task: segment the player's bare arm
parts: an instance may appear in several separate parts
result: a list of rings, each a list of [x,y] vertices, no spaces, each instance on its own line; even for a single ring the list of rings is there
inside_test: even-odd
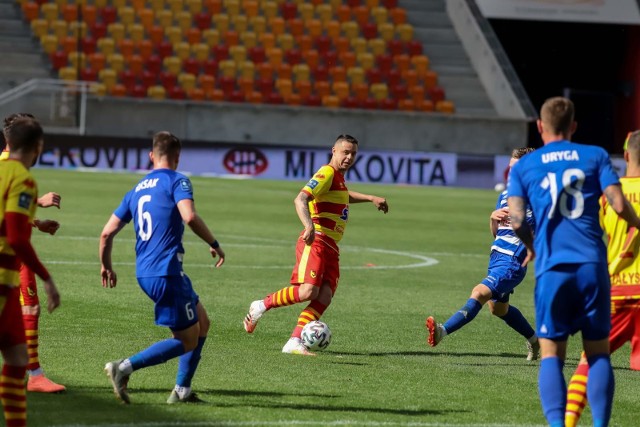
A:
[[[611,208],[623,219],[633,227],[640,228],[640,220],[634,210],[629,201],[625,198],[620,185],[610,185],[604,189],[604,193]]]
[[[309,209],[309,203],[311,200],[311,196],[302,190],[294,200],[294,204],[299,218],[301,222],[305,229],[302,238],[307,245],[311,245],[315,238],[315,233],[314,226]]]
[[[37,199],[37,205],[42,208],[55,207],[60,208],[61,197],[58,193],[50,192]]]
[[[527,254],[521,266],[526,266],[529,262],[535,258],[535,252],[533,246],[533,233],[526,219],[526,205],[524,199],[520,197],[510,196],[508,199],[508,206],[511,223],[513,230],[527,248]]]
[[[60,227],[59,221],[51,220],[42,220],[34,219],[33,224],[39,231],[53,235],[54,235]]]
[[[386,214],[388,212],[389,208],[388,204],[385,198],[379,197],[377,196],[360,193],[353,191],[349,191],[349,203],[357,203],[370,202],[374,204],[378,210]]]
[[[112,288],[117,285],[117,275],[112,266],[112,256],[113,240],[118,233],[126,224],[116,216],[112,214],[110,218],[103,228],[100,238],[99,251],[99,255],[101,263],[101,270],[102,286]]]
[[[507,220],[509,216],[509,208],[501,208],[496,210],[491,213],[490,218],[490,229],[493,236],[496,237],[500,222]]]
[[[215,265],[217,267],[222,266],[225,261],[225,253],[215,238],[202,218],[196,213],[194,201],[189,199],[184,199],[178,202],[177,206],[182,219],[196,235],[209,245],[209,249],[210,253],[213,258],[220,257]]]

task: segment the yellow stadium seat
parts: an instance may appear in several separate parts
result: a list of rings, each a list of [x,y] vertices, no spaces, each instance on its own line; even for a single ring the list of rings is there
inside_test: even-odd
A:
[[[251,29],[259,36],[265,32],[266,30],[267,25],[266,18],[262,16],[255,16],[250,19],[250,21]]]
[[[208,59],[209,57],[210,50],[209,46],[205,43],[198,43],[191,46],[192,51],[194,56],[196,60],[202,62]]]
[[[438,101],[435,106],[435,110],[439,112],[447,114],[451,114],[455,112],[455,107],[453,103],[453,102],[446,100],[441,100],[443,101]]]
[[[102,83],[99,83],[95,82],[97,83],[92,83],[89,88],[90,92],[95,95],[98,96],[105,96],[107,92],[106,86]]]
[[[118,11],[119,21],[126,26],[134,23],[135,21],[135,17],[136,13],[134,9],[132,7],[126,6],[127,7],[122,7],[118,9]]]
[[[191,48],[188,42],[180,42],[173,45],[174,54],[182,61],[183,61],[190,57],[191,55]]]
[[[111,68],[117,72],[123,71],[124,67],[124,59],[123,55],[116,53],[112,54],[107,56],[107,62]]]
[[[115,41],[111,38],[106,37],[106,38],[99,39],[97,43],[98,48],[105,56],[109,56],[115,52]]]
[[[81,52],[74,51],[69,53],[69,61],[71,65],[72,66],[77,69],[78,67],[82,68],[86,68],[86,55],[82,52]]]
[[[200,13],[202,10],[202,0],[187,0],[187,6],[190,12],[194,15]]]
[[[375,63],[375,58],[372,53],[366,52],[356,55],[358,64],[366,71],[374,67]]]
[[[69,31],[69,26],[67,22],[63,20],[56,20],[51,23],[50,28],[53,33],[57,36],[59,40],[61,40],[68,35]],[[32,24],[37,21],[33,20]]]
[[[295,81],[297,82],[302,81],[309,81],[310,79],[310,69],[309,65],[305,64],[296,64],[293,68],[293,72],[295,77]]]
[[[384,83],[375,83],[371,85],[370,90],[371,93],[374,98],[379,101],[380,100],[386,99],[388,96],[388,89],[386,84]]]
[[[46,34],[47,34],[49,29],[49,25],[47,21],[43,19],[33,19],[30,24],[32,32],[36,37],[40,38]],[[60,20],[54,22],[59,22],[64,25],[64,35],[66,35],[67,27],[67,22]],[[56,33],[56,35],[61,36]]]
[[[78,37],[86,37],[88,31],[88,27],[86,22],[71,22],[69,25],[69,31],[71,35],[77,38]],[[123,29],[123,35],[124,33],[124,27]]]
[[[347,75],[349,79],[349,81],[353,84],[360,84],[364,83],[365,79],[365,72],[363,68],[359,67],[352,67],[347,70]]]
[[[278,78],[276,81],[275,86],[279,94],[286,100],[290,97],[293,92],[293,84],[291,80]]]
[[[283,59],[283,53],[282,49],[275,47],[272,48],[266,49],[266,55],[270,64],[275,67],[277,67],[282,63]]]
[[[173,25],[173,15],[171,11],[170,10],[166,10],[162,9],[164,10],[157,10],[156,13],[156,19],[158,23],[161,27],[166,28],[172,25]]]
[[[298,5],[298,13],[302,20],[306,22],[309,20],[314,18],[314,9],[312,4],[308,3],[303,3]]]
[[[235,64],[239,64],[243,62],[247,59],[247,52],[245,46],[241,45],[236,45],[238,46],[233,46],[229,49],[230,57],[237,63]]]
[[[280,34],[277,38],[278,44],[279,47],[285,51],[286,51],[293,48],[294,44],[294,40],[292,35],[288,33],[284,34]]]
[[[184,4],[183,0],[168,0],[168,4],[171,11],[174,15],[178,14],[180,12],[184,9]]]
[[[100,70],[98,75],[100,80],[105,86],[108,92],[117,82],[117,74],[116,70],[108,68]]]
[[[259,5],[257,1],[255,0],[243,0],[242,8],[247,16],[250,18],[257,16],[258,16],[259,12]]]
[[[175,56],[169,56],[164,58],[163,63],[164,68],[170,73],[176,75],[177,75],[181,72],[182,66],[182,61],[179,57]]]
[[[238,74],[244,79],[253,80],[255,76],[255,65],[251,60],[247,60],[237,64],[238,70]]]
[[[268,21],[269,23],[270,29],[273,34],[277,37],[278,36],[285,33],[286,29],[285,20],[281,17],[277,16],[272,18]]]
[[[394,39],[395,37],[395,29],[392,23],[386,23],[378,25],[378,36],[387,42]]]
[[[386,44],[384,40],[380,38],[374,38],[367,41],[369,53],[370,52],[376,56],[384,54],[386,51]]]
[[[333,19],[333,12],[330,4],[320,4],[315,8],[315,12],[316,16],[320,19],[320,21],[324,23],[328,21]]]
[[[118,22],[114,22],[116,23],[109,24],[107,28],[108,34],[117,42],[125,38],[125,29],[124,25]]]
[[[111,0],[111,5],[117,9],[118,8],[126,6],[127,2],[127,0]]]
[[[241,33],[240,38],[241,39],[243,44],[247,49],[251,49],[257,45],[257,38],[256,33],[248,31]]]
[[[165,1],[163,0],[150,0],[149,2],[151,6],[151,7],[154,11],[158,12],[165,9]]]
[[[231,60],[224,60],[219,62],[219,69],[224,77],[236,77],[236,71],[237,69],[235,61]]]
[[[332,8],[334,11],[339,7],[343,5],[343,0],[330,0],[329,3],[330,5],[331,3]]]
[[[414,29],[412,28],[414,27],[409,24],[401,24],[396,27],[396,30],[398,34],[400,39],[405,42],[410,41],[413,39]]]
[[[420,79],[424,79],[429,68],[429,60],[427,56],[423,55],[418,55],[411,57],[411,63],[416,71]]]
[[[224,2],[228,14],[233,17],[240,15],[241,11],[241,5],[239,0],[225,0]]]
[[[59,6],[55,3],[45,3],[41,5],[40,10],[43,17],[46,21],[51,22],[58,19],[59,13]]]
[[[128,27],[128,32],[130,39],[134,41],[134,42],[138,42],[142,41],[145,37],[145,32],[143,24],[135,23]]]
[[[153,10],[149,9],[143,9],[139,11],[138,12],[138,16],[141,24],[147,29],[151,28],[153,26],[155,19]]]
[[[202,32],[202,39],[204,43],[211,47],[218,45],[220,41],[220,34],[218,30],[214,29],[207,29]]]
[[[278,14],[278,4],[274,1],[265,1],[262,6],[263,14],[267,20],[269,20],[277,16]]]
[[[178,82],[181,87],[188,93],[192,91],[196,86],[196,77],[194,74],[188,73],[182,73],[178,74]]]
[[[70,81],[77,80],[77,68],[73,67],[63,67],[58,70],[58,75],[60,79]]]
[[[180,42],[184,40],[183,39],[182,32],[180,28],[176,26],[172,26],[168,27],[165,27],[165,35],[168,40],[171,44],[175,44]]]
[[[367,52],[367,40],[363,38],[353,38],[355,39],[351,39],[351,45],[353,52],[357,55]]]
[[[346,21],[348,22],[343,22],[341,25],[342,34],[349,39],[353,39],[359,37],[359,33],[360,31],[358,25],[355,21]]]
[[[229,29],[229,22],[230,20],[228,15],[226,14],[217,14],[212,17],[212,22],[213,22],[216,29],[222,33],[226,33]]]
[[[58,37],[54,35],[50,34],[46,34],[40,37],[40,42],[43,49],[45,53],[50,54],[54,53],[58,48]]]
[[[166,98],[166,91],[164,87],[162,86],[150,86],[147,91],[147,96],[152,99],[156,99],[161,100]]]
[[[241,33],[247,31],[248,27],[248,20],[246,16],[247,15],[237,15],[232,18],[233,28],[239,33]]]
[[[335,20],[329,20],[325,22],[325,28],[327,35],[328,36],[333,40],[334,40],[338,39],[341,35],[341,27],[339,22]]]
[[[378,26],[389,22],[388,12],[386,8],[384,7],[375,7],[371,9],[372,18],[373,16],[374,20],[374,21]]]
[[[103,8],[107,6],[108,0],[94,0],[93,4],[94,4],[96,8]]]
[[[176,23],[177,22],[183,33],[183,34],[187,32],[194,25],[192,21],[192,14],[188,11],[181,11],[174,15]]]

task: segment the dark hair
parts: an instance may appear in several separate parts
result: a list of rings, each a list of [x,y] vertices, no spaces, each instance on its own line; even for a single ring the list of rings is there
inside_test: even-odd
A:
[[[162,131],[155,134],[153,138],[153,151],[155,155],[160,156],[174,156],[179,154],[182,147],[180,139],[171,133],[167,131]]]
[[[557,135],[566,134],[570,132],[574,120],[575,110],[573,102],[570,99],[562,97],[554,97],[546,100],[541,109],[540,117],[547,131]]]
[[[39,122],[35,119],[33,115],[26,113],[18,113],[7,116],[4,120],[3,134],[10,151],[29,151],[36,150],[44,135],[43,130]]]
[[[512,151],[511,157],[515,159],[519,159],[526,155],[527,154],[532,152],[536,149],[528,147],[527,147],[519,147],[521,148],[517,148]]]
[[[336,142],[341,141],[343,141],[355,144],[357,145],[358,144],[358,140],[354,137],[350,135],[346,134],[341,134],[336,138]]]

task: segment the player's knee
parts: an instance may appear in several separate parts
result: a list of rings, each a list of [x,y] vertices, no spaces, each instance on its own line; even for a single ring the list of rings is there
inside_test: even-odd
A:
[[[320,290],[319,287],[308,284],[304,284],[300,285],[299,292],[299,297],[301,301],[313,300],[317,298]]]
[[[210,328],[211,322],[206,311],[203,308],[200,314],[199,312],[199,321],[200,331],[199,336],[205,336],[207,335]]]
[[[482,304],[487,303],[492,297],[492,292],[486,285],[480,284],[475,286],[471,294],[471,298],[475,299]]]
[[[40,306],[39,304],[37,305],[28,305],[22,306],[22,314],[24,315],[28,315],[39,316],[40,314]]]

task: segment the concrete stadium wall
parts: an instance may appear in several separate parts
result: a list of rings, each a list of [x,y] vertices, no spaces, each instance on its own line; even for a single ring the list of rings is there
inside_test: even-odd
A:
[[[520,119],[464,117],[459,115],[449,115],[384,111],[351,110],[282,106],[272,106],[220,103],[197,103],[185,101],[158,101],[109,98],[89,98],[87,106],[86,136],[98,137],[148,138],[157,130],[169,130],[185,140],[207,142],[240,143],[306,147],[325,147],[341,133],[347,133],[359,138],[364,149],[440,152],[489,155],[500,154],[509,154],[513,148],[527,145],[527,121]]]

